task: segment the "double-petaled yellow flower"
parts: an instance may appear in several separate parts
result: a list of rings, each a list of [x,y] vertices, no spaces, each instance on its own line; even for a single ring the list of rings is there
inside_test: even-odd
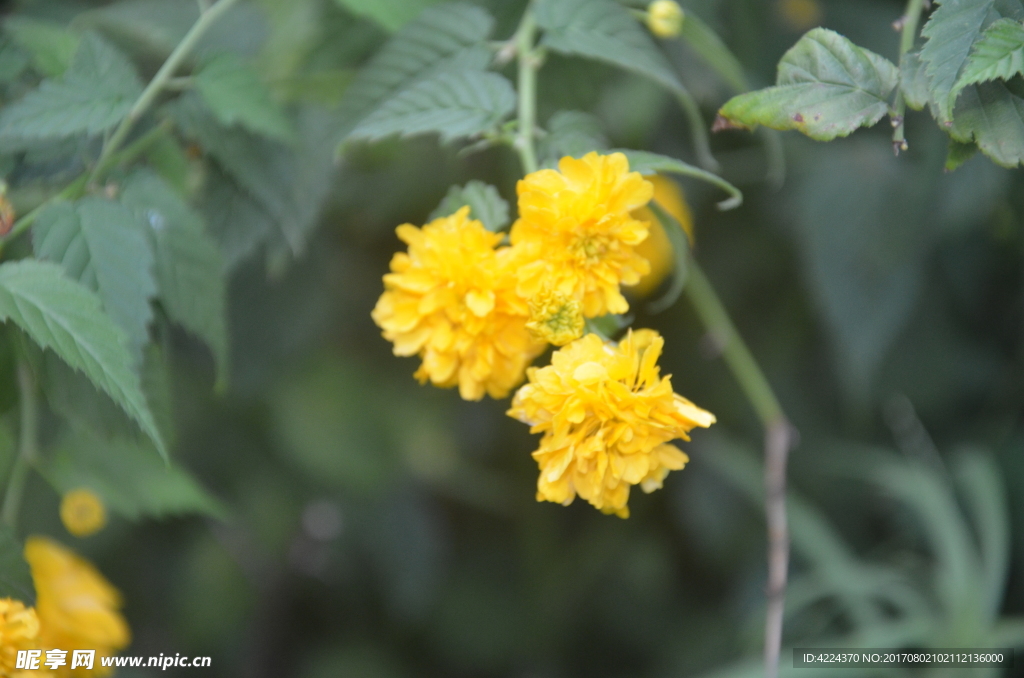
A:
[[[522,264],[518,269],[518,293],[529,300],[546,289],[581,300],[583,316],[590,318],[612,313],[626,313],[629,305],[620,292],[620,285],[635,285],[649,270],[649,263],[634,250],[648,236],[648,223],[634,218],[630,212],[648,203],[653,194],[653,186],[637,172],[630,172],[627,158],[621,153],[606,155],[590,153],[579,160],[566,156],[560,162],[558,171],[547,169],[529,174],[517,184],[519,216],[510,233],[511,242]]]
[[[570,504],[577,494],[604,512],[627,517],[630,486],[639,484],[646,493],[659,488],[669,471],[681,469],[689,458],[669,441],[679,438],[689,441],[688,432],[695,427],[706,427],[715,422],[715,416],[673,392],[670,377],[661,377],[657,362],[663,348],[663,339],[653,330],[630,332],[619,345],[604,342],[591,333],[553,353],[551,366],[528,369],[528,383],[517,391],[508,414],[532,426],[531,431],[544,434],[533,456],[540,466],[537,500]]]
[[[396,253],[391,262],[391,273],[384,276],[385,290],[371,316],[382,329],[384,337],[394,343],[394,354],[401,356],[419,355],[423,361],[415,377],[442,387],[458,386],[463,399],[480,400],[485,393],[495,398],[505,397],[523,378],[526,365],[544,349],[525,327],[530,313],[526,300],[516,294],[515,262],[510,248],[496,249],[503,236],[487,231],[479,221],[469,219],[469,207],[464,207],[451,216],[439,218],[420,229],[408,223],[397,228],[398,237],[408,244],[408,253]]]
[[[39,671],[26,672],[16,669],[17,653],[22,650],[38,649],[40,626],[37,614],[33,608],[27,607],[20,601],[3,597],[0,601],[0,677],[5,678],[39,674]]]
[[[35,536],[26,540],[24,555],[30,567],[37,597],[35,610],[39,621],[39,647],[66,650],[69,658],[75,649],[97,650],[93,670],[81,668],[70,670],[70,661],[55,671],[55,675],[64,678],[71,676],[104,675],[111,669],[101,667],[101,658],[115,654],[130,642],[130,633],[127,623],[119,611],[122,603],[120,594],[92,565],[69,550],[47,538]]]

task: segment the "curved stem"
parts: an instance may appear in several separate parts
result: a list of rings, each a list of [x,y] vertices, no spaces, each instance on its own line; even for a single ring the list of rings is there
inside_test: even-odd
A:
[[[19,451],[9,478],[0,515],[0,520],[12,530],[16,528],[21,501],[30,468],[36,458],[38,442],[38,412],[35,379],[27,365],[23,362],[18,365],[18,380],[20,403]]]
[[[902,24],[899,54],[899,65],[902,70],[905,55],[913,48],[924,0],[908,0],[905,13],[901,20]],[[898,155],[900,151],[907,150],[908,145],[905,139],[904,120],[906,109],[906,102],[901,88],[897,86],[897,91],[893,113],[891,117],[894,126],[893,141],[894,154]]]
[[[762,371],[736,329],[723,305],[702,270],[691,256],[685,291],[707,330],[721,349],[723,357],[760,419],[765,431],[765,502],[768,538],[768,578],[764,657],[766,678],[778,678],[789,555],[789,538],[786,508],[786,469],[788,453],[791,446],[791,428],[779,402]]]
[[[536,34],[536,23],[532,13],[528,7],[514,36],[518,65],[518,133],[513,145],[519,154],[525,174],[536,172],[538,165],[534,143],[536,123],[536,99],[538,56],[534,48],[534,42]]]
[[[710,151],[708,133],[698,104],[689,91],[682,87],[674,88],[676,98],[688,120],[691,130],[692,138],[699,163],[707,170],[714,171],[719,170],[719,164]]]

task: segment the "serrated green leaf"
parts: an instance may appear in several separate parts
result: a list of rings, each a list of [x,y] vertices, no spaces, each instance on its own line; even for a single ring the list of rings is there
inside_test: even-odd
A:
[[[74,370],[53,353],[43,353],[39,361],[40,386],[51,410],[75,426],[88,429],[104,439],[118,439],[136,440],[144,437],[138,426],[107,394],[100,390],[82,373]],[[165,441],[170,441],[158,419],[148,396],[147,401]]]
[[[142,346],[149,341],[148,326],[152,318],[150,299],[156,296],[157,288],[153,273],[154,263],[153,252],[139,219],[132,212],[115,202],[97,197],[88,197],[75,203],[55,202],[40,214],[32,230],[34,252],[38,258],[61,264],[68,276],[97,292],[107,313],[125,330],[129,340],[129,350],[140,365]]]
[[[396,31],[413,19],[424,10],[437,2],[437,0],[335,0],[343,7],[354,14],[370,19],[389,31]]]
[[[688,164],[678,159],[649,152],[627,149],[615,149],[611,152],[619,152],[624,154],[629,162],[630,170],[646,175],[662,172],[679,174],[713,184],[730,194],[730,198],[717,204],[720,210],[734,209],[742,204],[743,197],[739,189],[715,174]]]
[[[848,135],[859,127],[875,125],[889,110],[888,98],[898,83],[899,71],[890,61],[854,44],[834,31],[816,28],[804,35],[779,61],[776,86],[743,94],[729,100],[718,113],[732,125],[746,127],[762,125],[779,130],[797,130],[814,139],[825,141]]]
[[[947,157],[944,166],[944,170],[948,172],[954,171],[975,154],[978,149],[976,145],[972,143],[962,143],[950,137],[947,153]]]
[[[133,173],[123,184],[121,200],[149,225],[155,252],[156,272],[161,298],[170,318],[206,342],[214,354],[218,369],[218,383],[226,383],[228,366],[228,338],[226,320],[226,276],[224,262],[215,242],[206,232],[200,218],[156,175],[147,171]]]
[[[500,74],[474,71],[453,72],[442,73],[413,85],[391,98],[363,119],[349,135],[351,139],[375,140],[396,134],[406,137],[427,133],[438,133],[443,141],[476,135],[493,128],[515,109],[516,95],[510,82]]]
[[[954,88],[960,74],[969,60],[972,49],[986,27],[998,18],[1003,17],[1019,20],[1024,19],[1024,3],[1017,0],[942,0],[922,29],[922,35],[928,39],[920,53],[929,81],[931,97],[935,104],[939,122],[948,123],[952,118],[957,95]]]
[[[735,92],[743,92],[749,89],[745,73],[742,65],[716,33],[692,12],[688,11],[682,25],[681,36],[693,49]]]
[[[1008,80],[1015,75],[1024,73],[1024,24],[1010,19],[1002,18],[990,25],[975,43],[966,64],[951,93],[954,98],[967,85],[998,79]]]
[[[490,34],[494,23],[492,17],[482,8],[464,3],[449,3],[430,7],[392,37],[356,76],[342,101],[340,115],[345,122],[345,131],[351,131],[363,118],[387,99],[423,79],[448,70],[484,70],[494,57],[490,48],[483,43]]]
[[[73,368],[81,371],[129,414],[155,443],[159,452],[166,457],[166,448],[132,366],[132,356],[127,347],[127,338],[117,324],[102,312],[100,298],[83,285],[64,276],[62,268],[56,264],[32,260],[24,260],[0,265],[0,319],[13,321],[41,346],[52,350]]]
[[[15,16],[5,20],[4,29],[11,36],[15,43],[31,55],[33,65],[43,76],[56,77],[64,73],[70,65],[82,39],[79,35],[62,26],[21,16]]]
[[[296,135],[289,121],[264,85],[256,71],[233,54],[225,53],[209,61],[195,76],[196,88],[221,124],[229,127],[237,123],[251,132],[284,141],[292,141]]]
[[[37,139],[54,139],[81,133],[96,134],[110,129],[124,118],[143,89],[131,62],[121,53],[91,32],[84,37],[71,65],[61,78],[43,81],[38,88],[0,111],[0,138]]]
[[[900,65],[900,86],[907,106],[914,110],[921,110],[930,103],[930,93],[924,64],[921,60],[919,54],[915,52],[909,52],[904,55]]]
[[[6,525],[0,525],[0,598],[13,598],[22,602],[27,606],[35,605],[35,591],[30,569],[23,555],[23,546],[19,541],[11,528]]]
[[[542,166],[554,167],[563,156],[580,157],[591,151],[607,149],[608,142],[602,129],[600,120],[591,114],[579,111],[558,111],[548,120],[546,134],[540,140],[537,146]]]
[[[477,180],[473,180],[462,186],[452,186],[436,209],[429,216],[430,221],[435,219],[453,214],[464,206],[470,206],[470,217],[482,222],[485,228],[494,232],[500,231],[510,222],[509,213],[509,205],[500,195],[495,187]]]
[[[949,131],[952,138],[963,143],[975,142],[982,152],[999,165],[1011,168],[1024,162],[1024,92],[1017,81],[1006,82],[998,80],[966,86],[957,100],[952,126]]]
[[[216,167],[211,167],[207,176],[200,202],[201,211],[206,215],[211,234],[217,242],[228,269],[231,270],[254,253],[261,243],[268,239],[277,226],[266,209],[224,172]]]
[[[79,487],[87,487],[99,495],[110,510],[130,520],[199,513],[223,519],[229,514],[224,504],[212,496],[184,469],[176,465],[165,464],[148,448],[129,441],[120,440],[110,441],[99,439],[87,432],[79,430],[66,437],[57,447],[51,459],[42,466],[41,472],[59,492],[63,493]]]
[[[628,10],[613,0],[539,0],[534,8],[538,26],[544,30],[541,44],[561,53],[583,56],[608,63],[645,76],[676,92],[684,89],[664,55]]]

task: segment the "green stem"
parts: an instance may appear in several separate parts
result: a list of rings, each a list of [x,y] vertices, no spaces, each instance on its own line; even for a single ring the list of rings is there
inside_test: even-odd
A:
[[[684,88],[680,87],[675,90],[676,98],[688,120],[691,130],[692,138],[699,163],[706,169],[712,171],[718,171],[720,165],[711,153],[707,130],[698,104],[689,91]]]
[[[37,455],[38,439],[38,412],[35,379],[27,365],[23,362],[18,365],[18,378],[20,405],[19,451],[11,472],[0,513],[0,520],[12,530],[16,529],[17,521],[22,498],[29,471]]]
[[[762,371],[738,333],[722,303],[697,263],[690,258],[687,283],[685,290],[707,330],[721,347],[723,357],[760,419],[765,430],[765,461],[764,472],[765,504],[768,538],[768,575],[764,659],[766,678],[778,678],[789,556],[789,537],[785,498],[787,457],[791,443],[791,429],[779,402]]]
[[[537,171],[538,165],[534,142],[536,123],[536,100],[538,56],[534,48],[537,26],[529,7],[524,14],[519,27],[514,37],[516,45],[518,66],[518,134],[513,145],[519,154],[525,174]]]
[[[923,0],[908,0],[905,13],[902,19],[902,24],[899,54],[899,64],[902,70],[905,55],[912,49],[917,35],[917,31],[923,6]],[[901,88],[897,88],[894,110],[891,118],[894,124],[893,143],[894,153],[898,155],[900,151],[908,149],[905,138],[904,119],[906,111],[906,102]]]
[[[103,165],[104,161],[118,149],[140,117],[149,109],[179,66],[198,41],[214,22],[230,8],[238,0],[219,0],[213,5],[202,12],[202,4],[200,16],[166,60],[135,102],[124,119],[104,146],[97,165],[97,170]],[[93,171],[92,178],[98,177],[98,172]]]

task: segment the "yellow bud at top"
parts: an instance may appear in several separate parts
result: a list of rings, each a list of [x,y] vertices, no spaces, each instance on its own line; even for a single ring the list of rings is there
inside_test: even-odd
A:
[[[525,326],[536,339],[558,346],[562,346],[582,336],[584,328],[584,321],[581,302],[573,296],[547,288],[529,301],[530,319]]]
[[[86,488],[79,488],[65,494],[60,504],[60,517],[68,532],[77,537],[84,537],[92,535],[104,527],[106,523],[106,511],[102,500],[93,492]]]
[[[684,12],[678,3],[673,0],[655,0],[648,5],[647,18],[647,25],[653,34],[661,38],[672,38],[679,35],[685,18]]]

